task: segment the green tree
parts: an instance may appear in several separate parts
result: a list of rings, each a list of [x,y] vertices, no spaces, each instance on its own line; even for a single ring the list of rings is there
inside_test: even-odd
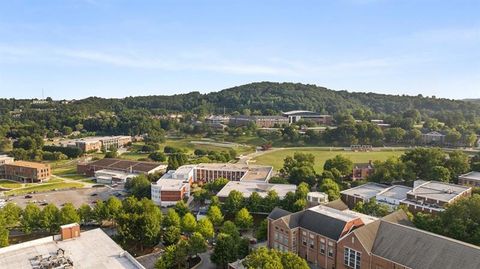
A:
[[[197,223],[195,218],[191,213],[187,213],[182,219],[181,228],[182,226],[182,231],[186,233],[191,233],[195,231],[197,226]]]
[[[80,222],[80,217],[77,211],[72,203],[67,203],[61,208],[60,213],[60,224],[65,225],[63,224],[78,223]]]
[[[161,162],[163,162],[167,160],[167,158],[165,154],[161,152],[153,152],[148,155],[148,159],[149,158],[154,161]]]
[[[3,247],[5,247],[9,245],[9,231],[7,228],[7,226],[5,218],[5,213],[1,212],[0,213],[0,248]]]
[[[340,196],[340,188],[338,184],[334,181],[331,179],[330,179],[326,178],[328,179],[323,179],[322,183],[319,188],[321,192],[325,192],[328,196],[330,201],[332,201],[338,199]]]
[[[175,245],[168,245],[164,250],[164,252],[156,262],[154,267],[156,268],[154,269],[168,269],[175,268],[176,262],[176,258],[177,246]]]
[[[353,166],[353,162],[349,159],[348,158],[341,155],[336,155],[334,158],[326,160],[324,166],[324,170],[329,171],[333,169],[334,168],[338,170],[341,174],[343,176],[347,176],[351,174],[352,172]]]
[[[21,219],[21,226],[23,231],[28,234],[32,231],[41,227],[40,222],[41,211],[39,207],[35,204],[31,203],[28,203],[23,211]]]
[[[389,214],[390,212],[390,208],[386,205],[377,203],[375,198],[371,198],[368,202],[359,201],[355,206],[353,210],[358,212],[376,217],[383,217]]]
[[[280,204],[280,199],[276,191],[274,190],[270,190],[269,192],[268,190],[267,196],[263,199],[262,204],[263,204],[262,211],[265,212],[269,212],[273,210],[274,208]]]
[[[196,232],[192,234],[188,241],[190,247],[189,252],[190,255],[196,255],[199,253],[205,252],[207,249],[207,243],[204,237],[201,233],[197,232]]]
[[[214,225],[215,226],[217,227],[223,224],[224,217],[219,207],[217,206],[211,205],[207,213],[207,216]]]
[[[41,212],[40,217],[40,227],[44,229],[51,233],[57,232],[59,231],[60,223],[60,212],[58,208],[53,204],[47,204],[49,205],[45,206]]]
[[[241,229],[247,230],[251,228],[253,224],[253,218],[249,212],[246,208],[243,208],[239,211],[238,211],[235,217],[235,224]]]
[[[175,205],[174,209],[181,217],[186,216],[184,215],[190,212],[190,211],[187,204],[182,200],[179,200]]]
[[[150,198],[151,194],[151,183],[146,175],[142,174],[137,176],[132,179],[127,181],[125,185],[125,189],[127,190],[134,196],[138,199],[145,198]]]
[[[199,220],[197,224],[197,232],[198,232],[204,237],[208,239],[213,238],[215,232],[214,227],[211,221],[207,218],[203,218]]]
[[[9,202],[1,209],[0,209],[1,210],[4,216],[5,224],[7,227],[14,227],[18,225],[22,213],[22,209],[17,205],[13,203]]]
[[[283,177],[288,178],[289,183],[298,185],[302,182],[305,182],[312,186],[315,182],[316,178],[314,167],[315,158],[313,154],[307,154],[295,152],[293,157],[289,156],[284,159],[284,163],[283,167],[280,171]]]
[[[180,238],[181,232],[179,228],[175,226],[170,226],[166,228],[164,233],[163,236],[163,240],[166,245],[169,245],[176,244]]]
[[[257,229],[255,235],[256,239],[259,241],[263,241],[267,239],[268,227],[268,222],[265,218],[260,224]]]
[[[435,180],[449,183],[451,176],[450,170],[442,166],[436,166],[432,168],[432,178],[435,178]]]
[[[240,237],[240,233],[236,225],[231,221],[225,221],[220,229],[220,232],[226,234],[227,234],[237,239],[241,238]]]
[[[105,204],[108,214],[111,219],[116,219],[121,214],[123,206],[121,200],[114,196],[112,196],[108,198]]]
[[[86,204],[82,204],[77,210],[78,214],[80,218],[81,223],[84,224],[90,223],[94,218],[94,213],[90,205]]]
[[[238,248],[237,243],[235,238],[227,234],[220,233],[217,238],[217,241],[212,254],[210,258],[212,262],[216,264],[218,267],[225,268],[228,264],[237,260],[238,256]]]
[[[166,227],[172,226],[180,228],[181,224],[181,219],[179,215],[174,209],[170,208],[171,209],[168,209],[166,216],[165,215],[163,226]]]
[[[272,249],[270,250],[264,247],[262,247],[253,251],[247,256],[243,262],[243,265],[247,268],[258,268],[275,269],[283,269],[281,254],[275,250]]]
[[[234,215],[243,207],[245,203],[244,198],[242,193],[236,190],[232,190],[229,194],[223,205],[224,211],[233,216]]]

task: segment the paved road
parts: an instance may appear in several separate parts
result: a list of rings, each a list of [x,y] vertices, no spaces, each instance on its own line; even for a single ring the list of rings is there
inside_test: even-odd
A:
[[[210,257],[213,251],[214,250],[208,250],[208,251],[198,255],[201,257],[202,261],[198,268],[199,269],[214,269],[217,267],[210,261]]]

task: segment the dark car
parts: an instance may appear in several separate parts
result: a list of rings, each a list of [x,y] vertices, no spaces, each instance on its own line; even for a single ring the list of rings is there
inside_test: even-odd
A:
[[[33,198],[33,196],[31,195],[26,195],[25,198],[28,199]]]
[[[91,196],[97,196],[99,194],[95,193],[92,193]]]

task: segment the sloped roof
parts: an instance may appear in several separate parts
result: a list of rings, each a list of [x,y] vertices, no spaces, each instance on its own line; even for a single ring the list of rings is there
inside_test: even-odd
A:
[[[275,220],[285,216],[291,214],[291,212],[285,210],[278,207],[275,207],[268,216],[269,219]]]
[[[434,234],[414,228],[392,223],[385,221],[381,221],[378,228],[375,241],[372,248],[372,253],[376,255],[414,269],[455,269],[459,268],[466,269],[476,269],[480,268],[480,248],[476,246],[465,243],[449,238]]]
[[[332,201],[326,204],[325,205],[325,206],[336,209],[341,211],[349,209],[347,205],[340,199],[339,199]]]

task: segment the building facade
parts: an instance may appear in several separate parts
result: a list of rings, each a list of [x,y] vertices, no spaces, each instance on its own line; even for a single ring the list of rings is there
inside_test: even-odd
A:
[[[476,187],[480,187],[480,172],[473,171],[466,174],[459,176],[458,180],[458,184],[466,186]]]
[[[0,178],[2,178],[6,176],[5,173],[5,164],[9,164],[14,162],[14,158],[6,155],[0,155]]]
[[[365,179],[369,176],[374,172],[374,166],[372,161],[367,162],[369,163],[355,163],[352,170],[352,181],[361,180]]]
[[[20,161],[15,161],[15,162],[4,164],[5,174],[5,178],[18,181],[25,182],[41,182],[49,180],[51,176],[51,169],[49,164],[38,163],[34,162]]]

